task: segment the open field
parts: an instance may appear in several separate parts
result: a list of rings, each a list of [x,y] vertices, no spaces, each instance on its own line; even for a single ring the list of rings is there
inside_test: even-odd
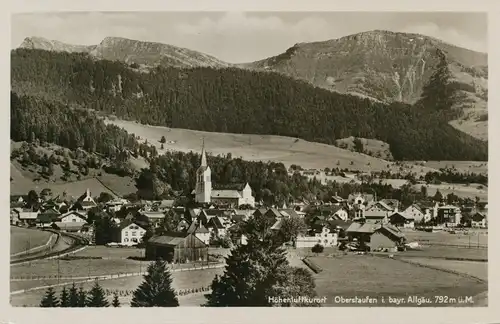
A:
[[[224,273],[222,267],[217,269],[211,269],[180,272],[172,272],[173,286],[175,290],[206,287],[210,285],[215,275]],[[133,277],[121,278],[117,279],[101,280],[99,282],[104,289],[124,291],[133,291],[139,286],[143,279],[142,276],[135,276]],[[11,296],[11,305],[15,306],[32,305],[38,305],[45,291],[43,290],[39,290]],[[179,297],[179,301],[182,306],[188,305],[193,306],[198,306],[205,301],[203,294],[193,296],[183,296]],[[120,296],[120,301],[123,305],[130,304],[131,296],[128,296]],[[77,284],[78,287],[82,286],[87,290],[91,288],[94,282],[86,282],[88,283]],[[63,287],[57,287],[55,291],[59,294]],[[71,286],[72,282],[68,282],[67,288]],[[111,303],[112,296],[107,296]]]
[[[488,201],[488,188],[482,185],[478,184],[453,184],[443,183],[438,185],[436,184],[429,184],[425,185],[427,188],[427,195],[433,197],[438,189],[444,197],[451,193],[463,198],[468,197],[474,199],[477,195],[481,201]],[[415,190],[420,191],[422,184],[418,184],[413,186]]]
[[[11,235],[10,238],[11,245],[10,248],[11,254],[14,254],[45,245],[48,241],[52,234],[51,232],[44,231],[33,229],[24,228],[12,226],[11,225],[10,230]]]
[[[454,167],[460,172],[464,173],[471,172],[476,173],[487,174],[488,170],[488,163],[485,161],[428,161],[423,164],[427,167],[439,170],[439,169],[444,168],[450,168]]]
[[[116,119],[112,120],[106,119],[105,123],[111,123],[123,128],[129,132],[141,137],[141,141],[147,139],[148,143],[156,145],[160,155],[162,151],[159,140],[164,135],[167,141],[164,145],[165,150],[171,150],[187,152],[201,150],[202,138],[205,137],[205,146],[208,152],[215,155],[231,153],[233,157],[241,157],[246,160],[283,162],[287,167],[293,164],[299,165],[304,168],[322,169],[326,167],[332,168],[337,167],[366,171],[377,170],[388,170],[388,166],[394,166],[394,170],[399,169],[393,163],[366,155],[338,148],[332,145],[322,144],[289,137],[269,135],[255,135],[207,132],[184,129],[179,129],[157,126],[144,125],[134,122]],[[424,168],[430,170],[435,171],[434,169]]]
[[[50,260],[41,260],[35,261],[30,264],[24,264],[11,267],[11,277],[40,276],[55,276],[59,273],[61,277],[68,277],[97,276],[121,273],[139,272],[142,268],[144,271],[149,263],[144,261],[140,261],[123,259],[91,259],[69,260],[61,260],[54,259]]]
[[[124,247],[118,248],[102,246],[87,246],[85,249],[76,253],[72,254],[72,256],[81,257],[101,257],[104,259],[126,259],[129,257],[143,257],[145,252],[144,253],[144,249],[142,249],[131,247]]]
[[[409,242],[416,241],[424,245],[428,244],[433,245],[442,245],[474,247],[488,247],[488,234],[478,231],[470,230],[468,235],[464,233],[458,232],[455,234],[451,234],[445,231],[432,233],[423,231],[406,231],[405,235]]]
[[[347,298],[356,296],[360,297],[369,296],[375,298],[385,296],[400,297],[415,296],[432,298],[436,295],[453,297],[466,296],[473,296],[487,290],[487,285],[465,277],[437,270],[421,267],[396,260],[365,255],[349,255],[334,258],[320,257],[311,257],[310,259],[324,270],[320,274],[315,274],[317,291],[319,297],[327,296],[327,306],[348,306],[344,304],[335,304],[334,297],[339,296]],[[408,304],[405,306],[417,306]],[[378,305],[382,306],[380,300]]]
[[[467,261],[445,260],[440,259],[418,258],[419,257],[411,258],[407,258],[401,257],[401,259],[407,261],[423,265],[437,268],[461,273],[475,277],[485,281],[489,280],[488,279],[488,262]]]

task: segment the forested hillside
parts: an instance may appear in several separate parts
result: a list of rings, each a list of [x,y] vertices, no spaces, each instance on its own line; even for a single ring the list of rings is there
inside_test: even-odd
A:
[[[97,61],[84,54],[57,53],[40,50],[19,49],[12,52],[12,90],[16,93],[42,97],[49,101],[60,101],[75,107],[90,108],[120,117],[154,125],[210,131],[281,135],[298,137],[306,140],[332,144],[338,139],[351,136],[377,139],[388,143],[395,159],[422,160],[487,160],[487,144],[460,132],[448,125],[449,112],[397,103],[388,105],[349,95],[343,95],[316,88],[306,83],[273,73],[253,72],[235,68],[227,69],[197,68],[192,69],[158,68],[148,73],[140,73],[124,63],[101,60]]]

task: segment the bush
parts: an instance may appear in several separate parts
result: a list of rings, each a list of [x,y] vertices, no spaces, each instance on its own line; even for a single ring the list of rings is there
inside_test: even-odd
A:
[[[324,249],[323,245],[317,244],[313,246],[311,250],[312,250],[312,252],[317,254],[318,253],[322,253]]]

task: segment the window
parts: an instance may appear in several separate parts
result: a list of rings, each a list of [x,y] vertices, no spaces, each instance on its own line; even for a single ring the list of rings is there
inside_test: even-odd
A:
[[[76,219],[72,219],[72,222],[76,222]]]
[[[125,231],[125,236],[128,236],[128,231]]]
[[[124,242],[128,242],[129,241],[127,237],[126,239],[125,237]]]
[[[137,232],[136,234],[136,231],[132,231],[132,236],[136,236]]]

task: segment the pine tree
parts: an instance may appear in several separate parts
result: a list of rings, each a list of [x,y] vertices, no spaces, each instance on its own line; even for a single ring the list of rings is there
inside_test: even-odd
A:
[[[79,307],[79,303],[78,302],[79,300],[78,291],[74,283],[73,284],[69,290],[69,307]]]
[[[131,307],[174,307],[179,306],[178,300],[172,287],[172,279],[170,273],[166,267],[166,263],[160,259],[148,265],[147,273],[143,276],[144,280],[134,292]]]
[[[40,307],[58,307],[59,305],[59,301],[57,297],[53,288],[51,287],[50,286],[47,290],[45,295],[42,299],[40,305]]]
[[[212,283],[212,293],[207,296],[206,306],[272,306],[269,297],[283,297],[281,287],[287,286],[289,266],[283,247],[283,238],[270,229],[275,221],[262,215],[257,215],[244,223],[241,230],[247,237],[247,244],[236,246],[226,260],[226,267],[223,275],[214,279]]]
[[[78,294],[78,307],[86,307],[87,302],[87,294],[85,290],[84,290],[82,286],[80,286]]]
[[[120,303],[118,297],[118,296],[115,292],[112,302],[112,306],[115,307],[120,307]]]
[[[86,306],[89,307],[109,307],[109,303],[106,299],[104,291],[100,285],[97,280],[96,280],[93,287],[91,289],[88,294]]]
[[[60,303],[60,307],[70,307],[69,299],[69,295],[67,289],[66,291],[66,287],[63,287],[62,292],[61,290]]]

